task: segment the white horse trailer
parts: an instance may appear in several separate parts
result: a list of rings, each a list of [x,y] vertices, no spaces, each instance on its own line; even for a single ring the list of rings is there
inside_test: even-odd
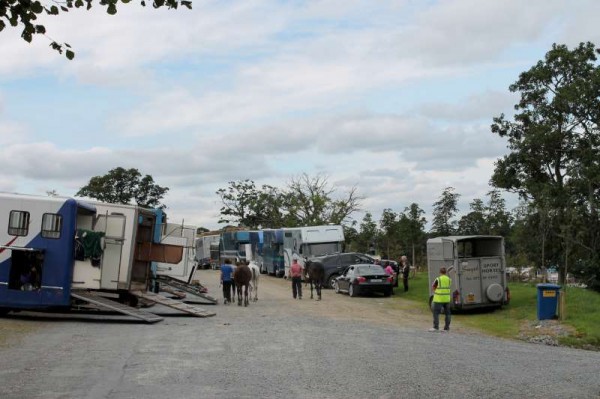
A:
[[[446,267],[448,276],[452,279],[451,294],[451,300],[455,308],[464,309],[490,307],[499,307],[509,303],[510,293],[507,285],[505,255],[504,238],[499,236],[451,236],[434,238],[427,240],[427,254],[429,278],[430,302],[433,296],[432,283],[438,277],[440,268]]]
[[[345,239],[342,225],[322,225],[320,226],[311,226],[292,228],[283,228],[283,245],[285,276],[289,276],[289,269],[293,259],[298,259],[298,262],[304,265],[304,260],[318,256],[336,253],[343,252]]]

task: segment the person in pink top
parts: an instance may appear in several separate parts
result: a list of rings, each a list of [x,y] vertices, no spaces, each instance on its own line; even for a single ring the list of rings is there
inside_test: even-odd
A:
[[[292,289],[293,297],[295,300],[298,296],[298,299],[302,299],[302,287],[301,287],[303,267],[299,264],[297,259],[293,259],[292,264],[290,268],[290,274],[292,282]]]

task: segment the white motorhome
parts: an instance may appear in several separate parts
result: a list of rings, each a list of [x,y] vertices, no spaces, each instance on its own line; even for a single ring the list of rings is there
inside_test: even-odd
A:
[[[198,267],[205,269],[211,268],[216,270],[219,257],[219,250],[220,234],[210,234],[203,234],[195,239],[196,255],[196,262],[198,263]]]
[[[345,239],[342,225],[322,225],[320,226],[311,226],[292,228],[283,228],[283,243],[284,265],[285,269],[284,274],[286,278],[289,274],[289,269],[293,259],[298,259],[299,263],[304,264],[305,260],[313,257],[335,253],[343,252]]]
[[[462,309],[488,307],[499,307],[509,303],[510,293],[507,285],[505,255],[504,238],[499,236],[451,236],[434,238],[427,240],[427,254],[429,278],[430,302],[433,296],[432,284],[439,274],[440,267],[446,267],[448,276],[452,279],[451,294],[451,300],[454,307]]]

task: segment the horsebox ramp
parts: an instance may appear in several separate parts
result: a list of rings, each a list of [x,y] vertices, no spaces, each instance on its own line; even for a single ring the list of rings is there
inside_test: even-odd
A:
[[[156,303],[199,317],[208,317],[217,315],[215,312],[211,312],[201,308],[194,306],[189,305],[180,301],[175,300],[167,298],[161,295],[150,292],[132,291],[131,294],[139,298],[147,301]]]
[[[94,305],[100,308],[106,309],[130,316],[149,323],[155,323],[163,320],[163,318],[159,316],[149,312],[122,304],[97,294],[97,293],[90,291],[84,291],[74,290],[70,292],[72,297]]]
[[[214,305],[218,303],[217,299],[213,297],[206,293],[206,288],[201,285],[197,285],[184,282],[176,279],[170,276],[162,275],[158,275],[156,279],[159,283],[160,290],[171,293],[173,293],[162,287],[171,287],[178,290],[191,294],[197,297],[202,298],[201,304],[210,305]]]

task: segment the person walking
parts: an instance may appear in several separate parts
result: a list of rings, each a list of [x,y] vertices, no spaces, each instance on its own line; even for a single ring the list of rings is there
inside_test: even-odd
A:
[[[302,281],[302,277],[303,267],[298,263],[298,259],[293,259],[292,264],[290,268],[290,274],[292,282],[292,293],[294,299],[299,298],[297,299],[302,299],[302,287],[301,285]]]
[[[221,266],[220,270],[221,276],[221,283],[223,288],[224,304],[230,303],[231,301],[232,284],[233,278],[233,268],[231,264],[231,260],[228,258],[226,258]]]
[[[403,256],[401,257],[400,266],[400,272],[402,275],[404,288],[404,292],[408,292],[408,282],[410,271],[410,265],[408,261],[407,256]]]
[[[439,315],[443,309],[445,315],[444,332],[448,332],[450,328],[451,316],[451,279],[446,275],[447,271],[445,267],[441,267],[439,273],[441,274],[433,281],[432,288],[434,292],[432,303],[433,317],[433,328],[429,329],[430,332],[435,332],[439,331]]]

